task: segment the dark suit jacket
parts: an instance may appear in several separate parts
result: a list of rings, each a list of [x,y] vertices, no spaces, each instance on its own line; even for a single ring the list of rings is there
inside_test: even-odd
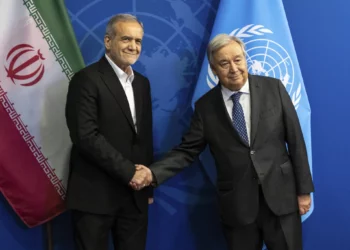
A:
[[[254,222],[259,206],[258,183],[260,182],[267,204],[276,215],[282,215],[298,211],[297,195],[313,192],[313,184],[309,168],[306,149],[297,114],[289,96],[281,82],[273,78],[249,75],[249,79],[251,99],[251,147],[245,145],[234,128],[223,101],[220,84],[199,99],[195,105],[195,110],[189,131],[184,136],[181,144],[170,152],[164,159],[151,165],[151,169],[159,185],[191,163],[194,159],[208,144],[215,161],[217,170],[217,184],[222,221],[229,225],[244,225]]]
[[[102,57],[100,61],[89,66],[76,73],[70,83],[67,97],[66,112],[66,119],[73,145],[71,153],[70,166],[70,174],[68,182],[67,199],[67,208],[100,214],[109,214],[115,212],[116,207],[128,196],[133,195],[139,208],[143,210],[147,208],[147,199],[149,195],[149,190],[138,192],[133,191],[128,185],[135,172],[135,164],[150,165],[153,160],[152,121],[152,112],[149,80],[134,70],[135,79],[132,83],[134,94],[137,122],[137,133],[134,127],[128,101],[119,79],[106,59]]]

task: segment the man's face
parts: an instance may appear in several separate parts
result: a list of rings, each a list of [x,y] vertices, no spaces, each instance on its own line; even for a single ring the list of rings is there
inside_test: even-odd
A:
[[[140,55],[143,35],[143,30],[139,23],[131,21],[129,22],[118,22],[114,25],[115,33],[116,34],[113,39],[107,35],[105,36],[104,41],[106,49],[106,53],[118,67],[125,71],[128,67],[136,62]]]
[[[219,79],[221,84],[225,87],[233,91],[237,91],[240,90],[247,80],[248,76],[247,64],[244,53],[240,45],[237,42],[233,41],[232,42],[221,48],[213,53],[213,61],[211,66],[213,73],[217,75]]]

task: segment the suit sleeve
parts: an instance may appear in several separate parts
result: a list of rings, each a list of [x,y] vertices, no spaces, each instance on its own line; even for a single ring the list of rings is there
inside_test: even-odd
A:
[[[153,161],[154,154],[153,147],[153,124],[152,105],[151,90],[149,81],[147,79],[147,88],[145,102],[145,111],[146,113],[144,123],[145,121],[145,127],[146,127],[148,131],[146,133],[146,148],[148,161],[146,164],[148,167]],[[153,187],[149,186],[147,191],[148,195],[151,199],[153,196]]]
[[[283,116],[285,127],[285,139],[287,143],[288,147],[289,154],[292,162],[296,179],[296,187],[298,195],[304,194],[308,194],[314,191],[314,188],[309,166],[306,147],[304,139],[298,117],[293,104],[283,84],[279,80],[279,90],[282,102],[283,112]]]
[[[75,75],[70,83],[67,97],[66,110],[66,119],[71,139],[73,143],[80,153],[84,155],[88,159],[94,162],[95,165],[105,171],[114,178],[122,181],[123,183],[128,184],[134,175],[135,169],[134,164],[130,161],[124,158],[121,153],[114,148],[99,131],[98,120],[98,89],[95,82],[88,77],[85,72],[80,72]]]
[[[181,144],[172,150],[161,160],[151,165],[150,168],[154,175],[156,185],[159,185],[185,168],[185,167],[190,165],[195,159],[204,149],[207,144],[204,135],[203,121],[196,107],[194,114],[192,118],[190,127],[187,133],[183,136]]]
[[[147,79],[147,89],[145,101],[145,110],[146,114],[145,121],[144,120],[146,129],[147,127],[146,138],[147,136],[146,141],[147,146],[146,147],[148,159],[147,165],[150,165],[153,161],[154,154],[153,149],[153,124],[152,105],[151,90],[149,81]]]

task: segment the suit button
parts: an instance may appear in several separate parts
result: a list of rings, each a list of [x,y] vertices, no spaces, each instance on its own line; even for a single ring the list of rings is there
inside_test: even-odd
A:
[[[255,153],[255,151],[253,150],[249,152],[251,153],[249,154],[254,155]]]

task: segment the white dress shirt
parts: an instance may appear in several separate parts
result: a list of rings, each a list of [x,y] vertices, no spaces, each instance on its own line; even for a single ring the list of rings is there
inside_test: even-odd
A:
[[[129,72],[127,73],[122,70],[105,54],[105,56],[107,60],[110,64],[115,72],[125,92],[129,105],[135,129],[137,132],[136,119],[136,112],[135,107],[134,94],[133,90],[132,83],[134,79],[134,74],[132,69],[130,65],[127,70]]]
[[[244,116],[247,130],[249,144],[250,144],[250,140],[251,134],[250,136],[251,130],[251,113],[250,92],[249,85],[248,78],[246,82],[243,86],[238,92],[242,92],[242,94],[239,101],[243,109]],[[221,85],[221,90],[224,102],[228,113],[232,121],[232,116],[233,102],[231,98],[232,95],[238,91],[232,91]]]

